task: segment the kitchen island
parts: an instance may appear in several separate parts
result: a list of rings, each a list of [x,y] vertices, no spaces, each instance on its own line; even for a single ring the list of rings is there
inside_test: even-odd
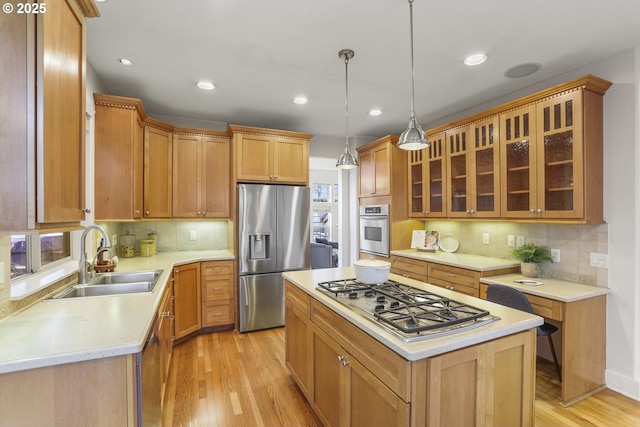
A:
[[[534,422],[536,327],[542,324],[542,318],[393,274],[389,279],[487,310],[501,319],[472,329],[418,341],[404,342],[381,326],[316,289],[317,283],[356,277],[353,268],[346,268],[288,272],[283,274],[286,286],[286,359],[288,368],[314,411],[326,426],[366,425],[371,426],[449,426],[453,425],[478,426],[506,425],[513,426],[533,426]]]
[[[121,260],[116,271],[163,270],[152,292],[107,296],[40,301],[29,307],[0,321],[0,411],[3,415],[0,426],[67,425],[103,425],[134,426],[136,417],[136,354],[141,353],[159,311],[174,266],[196,262],[235,259],[228,250],[160,253],[152,257],[136,257]]]

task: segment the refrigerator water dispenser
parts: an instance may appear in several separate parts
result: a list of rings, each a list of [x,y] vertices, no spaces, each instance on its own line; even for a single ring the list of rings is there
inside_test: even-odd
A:
[[[270,234],[249,234],[249,259],[254,260],[269,259],[270,238]]]

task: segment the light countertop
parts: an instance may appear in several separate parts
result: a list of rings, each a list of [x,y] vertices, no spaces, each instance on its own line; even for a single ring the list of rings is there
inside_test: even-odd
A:
[[[531,278],[525,277],[520,274],[508,274],[479,279],[481,283],[507,285],[518,289],[525,293],[538,296],[563,302],[571,302],[603,295],[610,293],[610,288],[582,284],[550,278]],[[530,285],[517,283],[516,280],[524,280],[544,283],[541,285]]]
[[[344,306],[316,289],[316,284],[320,282],[350,278],[356,277],[352,267],[297,271],[283,273],[284,277],[302,290],[334,311],[338,314],[406,359],[412,361],[434,356],[465,347],[509,335],[541,325],[544,321],[541,317],[516,310],[486,301],[393,274],[388,275],[390,279],[426,290],[430,292],[478,307],[486,309],[493,315],[500,317],[500,320],[472,329],[441,337],[437,337],[410,343],[406,343],[396,337],[374,322]]]
[[[160,253],[152,257],[138,257],[121,259],[115,271],[164,270],[152,292],[113,296],[90,297],[38,302],[32,306],[0,321],[0,374],[9,372],[106,357],[137,353],[142,350],[148,332],[153,323],[173,266],[193,262],[235,259],[227,250],[205,251]]]
[[[451,253],[439,251],[433,252],[421,252],[414,249],[398,250],[391,251],[391,255],[406,257],[424,261],[431,262],[478,271],[482,272],[520,266],[520,262],[513,260],[459,253]]]

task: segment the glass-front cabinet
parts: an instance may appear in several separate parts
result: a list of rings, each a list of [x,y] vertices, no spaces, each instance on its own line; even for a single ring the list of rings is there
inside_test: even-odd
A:
[[[447,174],[448,178],[447,182],[450,187],[448,213],[449,217],[468,218],[483,218],[496,217],[500,216],[499,175],[499,124],[498,115],[474,121],[465,126],[446,131],[446,140],[448,163]]]
[[[447,166],[447,182],[450,189],[449,196],[449,217],[466,217],[471,214],[470,191],[470,177],[468,173],[468,159],[470,148],[467,140],[470,133],[470,126],[466,125],[458,128],[447,130],[445,136],[448,163]]]
[[[583,190],[582,91],[575,91],[555,97],[501,115],[501,126],[503,134],[503,193],[506,198],[502,211],[502,216],[511,218],[548,219],[580,218],[583,214]]]
[[[500,213],[500,208],[499,151],[499,117],[497,115],[474,123],[472,127],[472,162],[471,166],[473,182],[473,196],[471,209],[475,210],[476,216],[489,217],[498,217]]]
[[[500,122],[502,141],[501,145],[502,175],[502,193],[504,200],[502,204],[502,217],[530,217],[534,214],[536,202],[536,194],[535,189],[536,177],[535,108],[533,104],[504,113],[500,117]]]
[[[446,185],[445,136],[444,132],[427,135],[430,144],[429,148],[408,152],[409,204],[409,216],[416,218],[426,217],[433,218],[441,218],[446,216]]]

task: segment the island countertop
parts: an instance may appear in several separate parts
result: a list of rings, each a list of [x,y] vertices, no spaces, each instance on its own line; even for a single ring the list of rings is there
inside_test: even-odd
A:
[[[472,329],[454,333],[449,335],[408,343],[399,339],[379,325],[336,301],[316,289],[316,285],[321,282],[351,278],[355,277],[355,273],[352,267],[296,271],[283,273],[283,277],[306,293],[326,306],[407,360],[412,361],[434,356],[509,335],[541,325],[544,321],[541,317],[499,305],[490,302],[393,274],[388,275],[392,280],[426,290],[442,296],[488,310],[493,315],[500,317],[500,320]]]
[[[152,325],[173,266],[194,262],[235,259],[232,253],[225,250],[199,251],[160,253],[152,257],[138,257],[121,259],[116,271],[163,270],[152,292],[121,295],[65,299],[52,301],[43,300],[0,321],[0,373],[4,373],[113,356],[138,353],[142,350],[148,332]]]

